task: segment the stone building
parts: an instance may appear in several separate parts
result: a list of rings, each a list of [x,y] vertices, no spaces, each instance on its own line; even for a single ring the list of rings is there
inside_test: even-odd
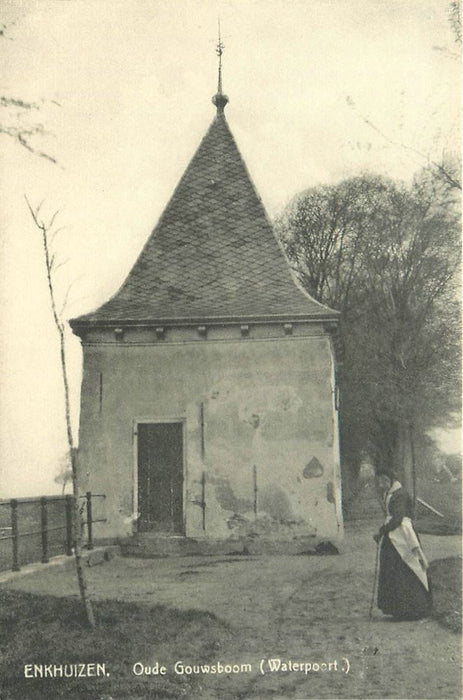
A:
[[[263,548],[279,545],[301,551],[320,539],[339,540],[342,536],[339,453],[334,360],[331,333],[338,315],[310,297],[295,281],[223,114],[228,98],[222,93],[219,79],[219,90],[213,99],[217,113],[159,221],[120,290],[98,310],[70,321],[74,333],[81,338],[84,361],[78,460],[81,488],[105,494],[105,522],[96,534],[107,539],[146,533],[175,536],[204,543],[236,541]]]

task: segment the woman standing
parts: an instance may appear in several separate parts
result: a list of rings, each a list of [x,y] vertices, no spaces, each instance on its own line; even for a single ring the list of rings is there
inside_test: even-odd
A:
[[[374,538],[378,544],[381,539],[380,550],[380,561],[378,591],[378,606],[384,614],[391,615],[396,619],[409,620],[427,617],[432,611],[432,595],[427,573],[428,565],[419,540],[412,523],[412,502],[409,495],[392,472],[383,472],[378,475],[378,485],[385,494],[386,521]]]

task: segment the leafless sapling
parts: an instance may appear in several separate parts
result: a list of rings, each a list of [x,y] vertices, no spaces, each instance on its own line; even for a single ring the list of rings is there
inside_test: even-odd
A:
[[[79,489],[76,458],[76,451],[72,431],[70,393],[69,386],[65,336],[66,326],[62,316],[69,291],[69,287],[62,306],[58,309],[54,279],[54,275],[58,267],[55,256],[51,250],[51,242],[59,230],[54,227],[58,211],[47,222],[42,218],[40,213],[41,205],[35,209],[31,205],[27,197],[25,197],[27,205],[34,223],[41,234],[50,305],[54,324],[59,336],[61,374],[63,382],[64,410],[69,459],[72,476],[73,506],[73,533],[76,570],[80,593],[85,609],[88,623],[93,629],[96,625],[95,618],[91,601],[88,594],[86,579],[82,563],[82,542],[81,523],[78,498],[79,494]]]

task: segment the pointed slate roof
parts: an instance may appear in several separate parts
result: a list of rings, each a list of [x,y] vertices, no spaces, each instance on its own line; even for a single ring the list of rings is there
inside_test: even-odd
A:
[[[217,114],[185,172],[164,212],[123,285],[112,298],[98,309],[71,322],[73,328],[114,324],[121,325],[175,321],[254,320],[301,318],[319,319],[336,317],[337,313],[313,300],[295,281],[225,119],[223,112],[227,99],[225,95],[215,95]]]

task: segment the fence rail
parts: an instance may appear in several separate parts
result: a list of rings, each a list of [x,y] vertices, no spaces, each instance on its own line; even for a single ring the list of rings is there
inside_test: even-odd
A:
[[[10,508],[10,526],[0,526],[3,532],[10,531],[11,534],[1,534],[0,543],[11,539],[12,546],[11,553],[12,571],[20,571],[19,550],[20,538],[41,535],[41,562],[46,564],[49,560],[49,547],[50,541],[49,534],[53,532],[66,531],[64,547],[66,555],[71,556],[74,544],[73,528],[74,512],[74,496],[70,495],[63,496],[44,496],[36,498],[32,497],[18,499],[0,500],[0,507]],[[86,548],[90,550],[94,548],[93,539],[93,523],[107,522],[105,518],[93,519],[92,499],[99,498],[106,498],[105,494],[93,494],[89,490],[85,495],[79,496],[79,500],[84,499],[79,509],[81,516],[86,515],[81,520],[80,526],[87,528]],[[20,506],[28,506],[40,503],[40,529],[24,531],[20,531]],[[64,525],[49,525],[49,505],[58,503],[63,501],[65,505],[64,516]],[[59,519],[63,518],[63,514],[60,514]],[[38,557],[32,560],[37,561]]]

